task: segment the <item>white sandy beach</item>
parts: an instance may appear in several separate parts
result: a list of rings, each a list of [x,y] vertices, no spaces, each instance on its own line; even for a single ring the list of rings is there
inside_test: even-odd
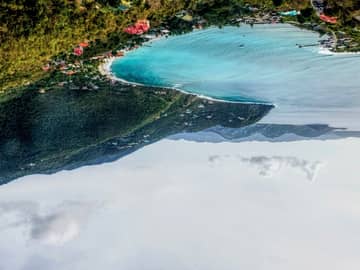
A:
[[[351,56],[360,55],[360,52],[334,52],[329,49],[324,47],[320,47],[319,52],[321,54],[327,55],[340,56],[347,56],[345,55]]]
[[[100,73],[101,74],[111,80],[115,80],[125,82],[123,83],[127,83],[126,81],[122,80],[121,79],[116,77],[111,71],[111,66],[113,62],[116,58],[117,57],[109,57],[111,58],[107,58],[99,65],[98,69]]]

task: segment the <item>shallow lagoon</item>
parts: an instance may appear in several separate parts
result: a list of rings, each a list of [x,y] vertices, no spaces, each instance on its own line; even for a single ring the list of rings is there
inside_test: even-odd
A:
[[[317,33],[304,30],[286,24],[284,25],[257,25],[252,28],[246,25],[239,27],[212,28],[180,36],[171,37],[151,43],[151,47],[145,46],[137,50],[128,53],[126,57],[116,60],[112,66],[112,71],[115,75],[128,81],[146,84],[180,88],[186,91],[220,99],[250,102],[264,102],[274,104],[278,107],[264,120],[271,123],[301,124],[316,123],[325,123],[344,127],[359,128],[355,121],[360,115],[360,56],[350,55],[328,55],[320,53],[320,47],[297,48],[296,44],[316,44],[320,37]]]

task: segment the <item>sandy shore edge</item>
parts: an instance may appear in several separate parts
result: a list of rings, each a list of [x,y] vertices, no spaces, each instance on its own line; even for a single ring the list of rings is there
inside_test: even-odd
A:
[[[182,89],[181,88],[171,87],[152,85],[147,85],[139,83],[133,82],[128,81],[118,77],[117,76],[113,74],[111,67],[114,61],[119,58],[126,57],[126,53],[124,56],[120,57],[110,57],[105,59],[98,67],[99,72],[104,76],[110,80],[115,81],[117,81],[127,85],[141,86],[146,87],[156,87],[178,91],[184,94],[196,96],[202,99],[204,99],[212,101],[229,103],[250,104],[263,105],[272,106],[276,107],[276,104],[269,103],[263,102],[256,102],[236,101],[224,100],[206,96],[204,95],[189,92]]]

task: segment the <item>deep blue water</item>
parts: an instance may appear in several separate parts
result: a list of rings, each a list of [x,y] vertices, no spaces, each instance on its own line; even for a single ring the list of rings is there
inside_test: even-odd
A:
[[[288,119],[290,115],[297,113],[297,120],[305,118],[310,119],[302,122],[307,123],[312,120],[318,123],[328,123],[332,122],[344,126],[353,126],[345,121],[353,117],[360,117],[360,57],[352,55],[327,55],[319,53],[320,47],[297,48],[296,44],[312,44],[317,42],[320,38],[317,33],[300,29],[289,25],[258,25],[253,28],[246,25],[239,27],[212,28],[201,31],[197,31],[181,36],[175,36],[150,43],[151,47],[144,46],[115,61],[112,66],[112,72],[117,76],[128,81],[151,85],[181,88],[186,91],[211,97],[235,101],[274,103],[278,107],[270,117],[275,117],[272,122],[284,122],[278,119]],[[290,122],[295,123],[293,118]]]

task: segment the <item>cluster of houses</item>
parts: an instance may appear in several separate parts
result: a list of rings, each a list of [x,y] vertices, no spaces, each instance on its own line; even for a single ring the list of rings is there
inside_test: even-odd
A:
[[[347,49],[357,47],[360,45],[356,42],[344,32],[339,31],[333,34],[336,36],[330,38],[326,40],[321,41],[321,42],[324,47],[343,50],[343,49]],[[318,15],[320,19],[321,20],[326,23],[331,24],[336,24],[339,20],[335,17],[328,16],[324,14],[326,8],[325,4],[326,4],[324,0],[312,0],[312,4]],[[360,17],[359,20],[360,22]]]
[[[253,14],[244,16],[239,16],[231,20],[231,23],[236,24],[242,23],[251,25],[258,24],[269,24],[280,23],[283,17],[294,17],[300,15],[301,11],[293,10],[278,12],[274,11],[270,12],[263,11],[255,7],[247,6],[247,9]],[[152,40],[164,36],[166,37],[171,34],[169,29],[163,26],[151,29],[149,20],[145,19],[139,19],[132,25],[125,28],[124,31],[130,35],[135,35],[140,37],[145,40]],[[336,33],[336,37],[329,37],[320,41],[321,45],[328,48],[349,48],[359,46],[359,44],[353,42],[351,38],[347,37],[345,33]],[[68,64],[63,61],[52,61],[42,67],[45,72],[58,69],[65,74],[70,76],[78,72],[82,65],[81,61],[75,61],[74,64]],[[209,23],[200,16],[192,14],[190,11],[184,10],[180,10],[175,16],[179,19],[192,24],[193,29],[201,29]],[[337,18],[325,15],[324,13],[325,7],[324,0],[312,0],[312,4],[320,19],[326,23],[333,24],[337,23]],[[114,53],[110,51],[90,58],[90,60],[101,60],[116,57],[122,57],[126,51],[130,51],[139,47],[131,42],[122,50],[119,50]],[[73,55],[79,57],[83,55],[85,50],[89,45],[88,41],[83,41],[73,48]],[[125,6],[130,7],[127,1]],[[313,26],[311,25],[312,28],[318,27],[318,25]]]
[[[46,65],[42,66],[42,70],[46,72],[57,70],[62,71],[60,72],[69,76],[73,75],[80,71],[83,67],[83,61],[84,60],[80,59],[72,62],[68,62],[68,63],[64,60],[55,60],[49,61]],[[89,60],[101,60],[113,57],[114,56],[120,57],[125,55],[123,50],[118,50],[115,55],[114,55],[112,51],[108,51],[103,53],[99,55],[94,56],[88,59]],[[89,47],[89,43],[87,42],[82,42],[77,45],[77,46],[73,48],[72,54],[75,56],[79,57],[83,55],[85,48]]]
[[[320,40],[320,45],[324,48],[332,49],[333,48],[336,46],[336,42],[334,38],[333,37],[328,35],[329,36],[325,36],[327,37]]]
[[[80,70],[81,66],[81,61],[76,61],[73,63],[66,63],[66,61],[64,60],[59,61],[53,60],[42,67],[43,70],[46,71],[60,70],[63,73],[70,76],[76,73],[79,68]]]
[[[280,16],[275,12],[269,13],[261,12],[254,16],[244,16],[236,18],[232,20],[232,23],[241,23],[253,25],[256,24],[269,24],[280,23],[281,21],[281,16]]]
[[[49,62],[46,65],[42,66],[43,71],[47,72],[50,71],[55,70],[59,70],[63,73],[69,75],[69,76],[75,74],[80,67],[81,67],[81,62],[83,61],[75,61],[73,65],[72,63],[67,64],[65,60],[58,61],[54,60]],[[73,50],[73,55],[78,56],[79,56],[83,55],[84,49],[85,48],[89,46],[89,42],[80,42]]]
[[[357,47],[359,47],[359,44],[356,42],[350,37],[345,33],[341,31],[337,31],[339,32],[336,32],[337,38],[337,45],[336,43],[337,48],[342,50],[345,49]]]

